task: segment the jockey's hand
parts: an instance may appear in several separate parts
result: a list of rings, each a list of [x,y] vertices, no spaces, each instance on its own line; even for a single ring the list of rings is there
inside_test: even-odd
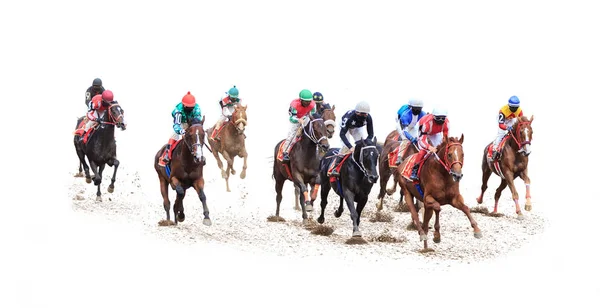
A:
[[[298,118],[298,122],[303,126],[305,121],[304,118]]]
[[[433,152],[431,153],[436,153],[437,152],[437,148],[432,146],[430,146],[429,149],[429,151]]]
[[[185,130],[182,128],[181,128],[178,133],[178,134],[183,135],[185,134]]]
[[[108,107],[110,104],[107,102],[103,100],[101,104],[102,104],[103,107]]]
[[[350,148],[349,151],[350,152],[354,152],[355,147],[354,146]]]
[[[93,120],[99,124],[101,124],[102,120],[99,118],[95,118],[97,119]]]

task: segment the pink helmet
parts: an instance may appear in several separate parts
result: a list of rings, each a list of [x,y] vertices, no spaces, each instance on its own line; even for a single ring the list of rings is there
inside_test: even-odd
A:
[[[104,90],[102,94],[102,98],[103,100],[108,102],[112,102],[114,98],[113,93],[113,92],[109,90]]]

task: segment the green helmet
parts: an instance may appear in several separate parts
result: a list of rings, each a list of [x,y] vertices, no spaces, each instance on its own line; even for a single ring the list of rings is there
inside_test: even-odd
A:
[[[238,98],[239,92],[235,85],[230,89],[229,88],[228,95],[232,98]]]
[[[302,100],[307,101],[311,101],[313,97],[312,92],[307,89],[303,89],[299,94],[299,98]]]

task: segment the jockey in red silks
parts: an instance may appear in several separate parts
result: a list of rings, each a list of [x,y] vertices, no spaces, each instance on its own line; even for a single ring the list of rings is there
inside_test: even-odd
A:
[[[411,180],[418,180],[417,174],[419,166],[425,155],[429,152],[435,153],[437,150],[437,146],[442,143],[443,139],[448,137],[449,120],[447,118],[447,110],[442,108],[434,108],[431,114],[428,114],[421,118],[418,123],[419,129],[419,134],[417,146],[419,150],[415,159],[415,164],[412,169]]]

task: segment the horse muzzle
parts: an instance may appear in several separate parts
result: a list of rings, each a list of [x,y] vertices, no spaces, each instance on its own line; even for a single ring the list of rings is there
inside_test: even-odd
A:
[[[460,182],[460,180],[461,180],[463,176],[462,172],[458,173],[460,172],[450,171],[450,173],[452,177],[455,182]]]
[[[204,156],[199,156],[201,157],[195,156],[194,157],[194,161],[196,164],[201,163],[202,165],[206,165],[206,160]]]
[[[367,177],[367,181],[371,184],[372,184],[376,183],[379,177],[378,175],[368,175]]]

